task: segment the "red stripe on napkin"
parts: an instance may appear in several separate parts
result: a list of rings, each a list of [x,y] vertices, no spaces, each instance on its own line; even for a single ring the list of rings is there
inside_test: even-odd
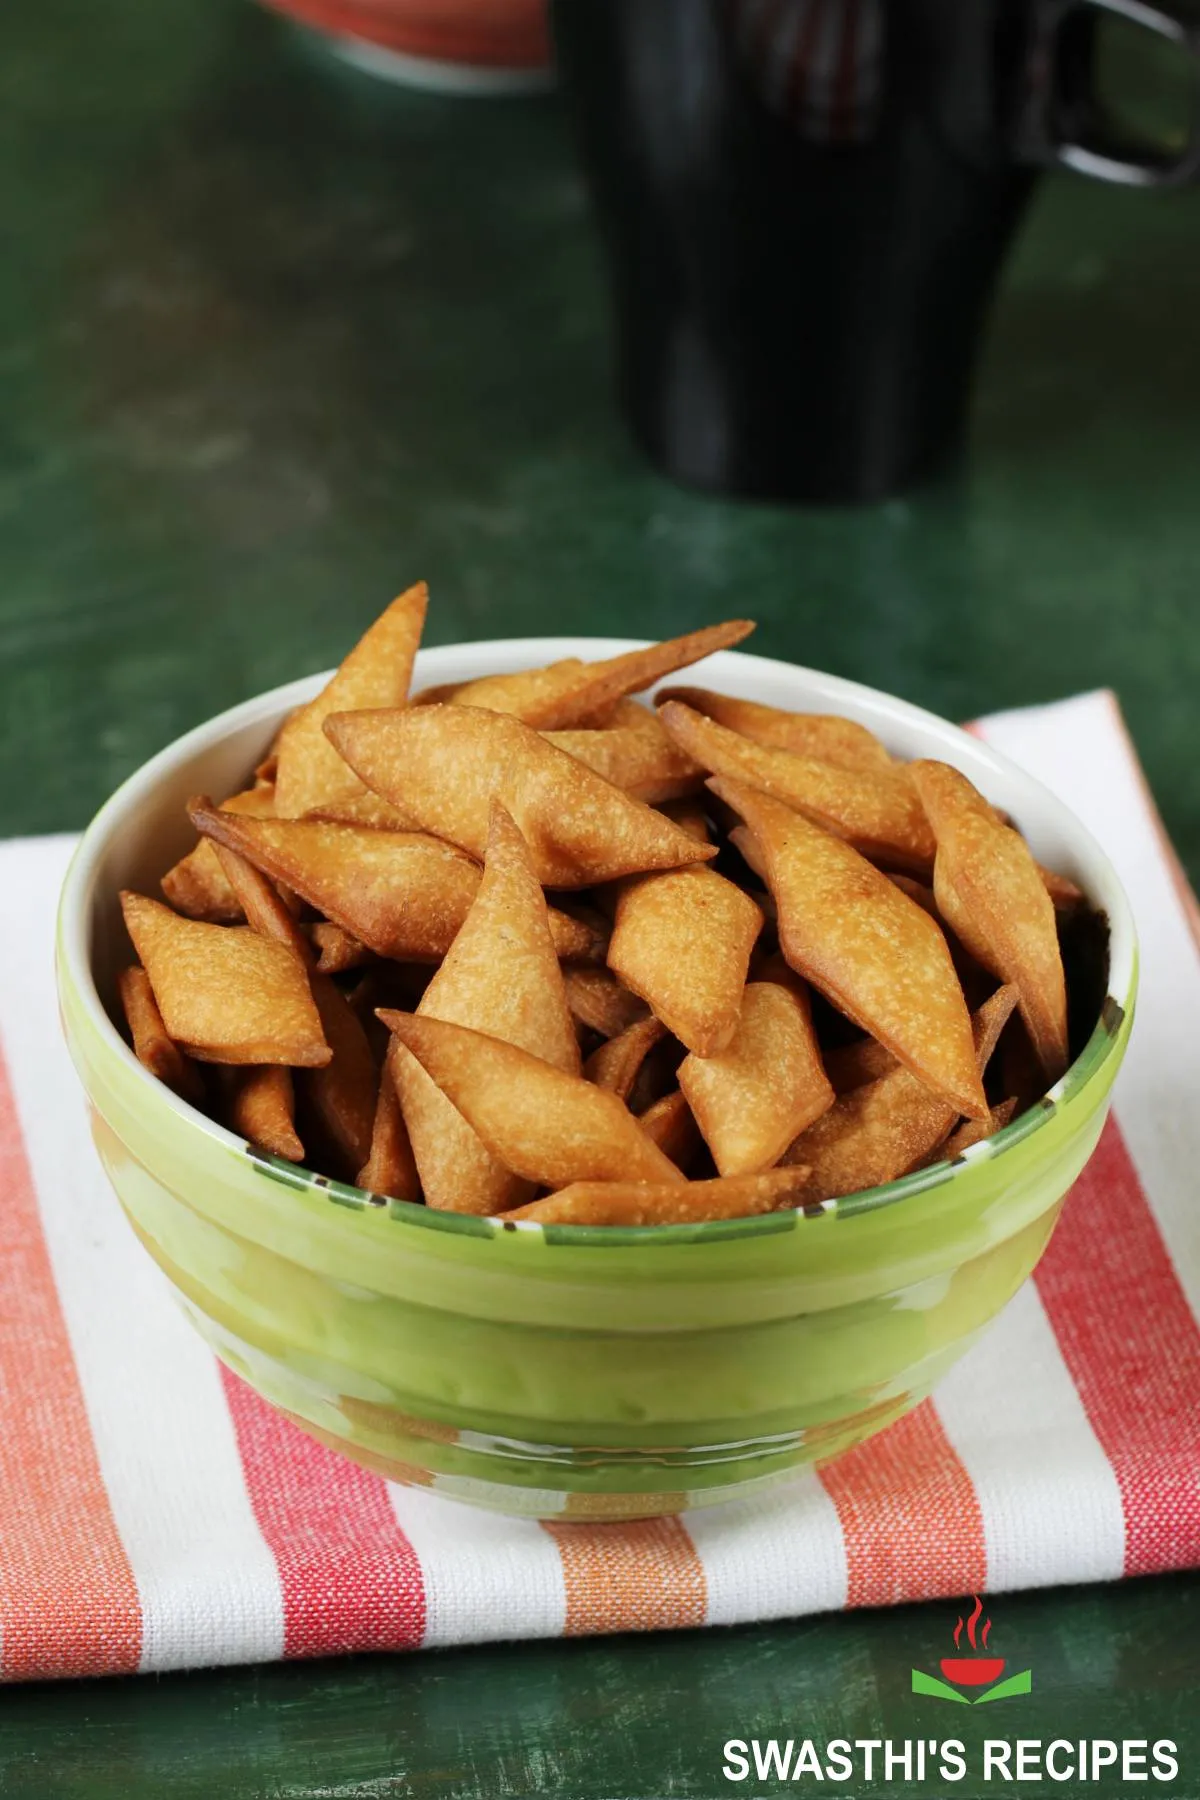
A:
[[[292,1659],[356,1651],[416,1648],[422,1642],[427,1617],[420,1561],[395,1518],[384,1481],[314,1441],[261,1400],[243,1381],[223,1366],[221,1372],[255,1517],[278,1566],[284,1605],[284,1656]]]
[[[1200,1332],[1154,1219],[1115,1119],[1110,1115],[1095,1153],[1074,1189],[1035,1278],[1062,1353],[1096,1436],[1111,1464],[1120,1489],[1126,1520],[1126,1574],[1134,1575],[1193,1566],[1200,1560]]]
[[[880,1434],[817,1471],[836,1508],[843,1531],[848,1573],[847,1606],[879,1606],[981,1590],[986,1585],[987,1563],[985,1533],[979,1502],[971,1478],[948,1438],[932,1402],[928,1400]]]
[[[5,1209],[5,1247],[0,1267],[0,1671],[6,1679],[129,1673],[139,1668],[142,1638],[141,1610],[136,1583],[109,1504],[40,1221],[37,1199],[5,1063],[0,1055],[0,1187]]]

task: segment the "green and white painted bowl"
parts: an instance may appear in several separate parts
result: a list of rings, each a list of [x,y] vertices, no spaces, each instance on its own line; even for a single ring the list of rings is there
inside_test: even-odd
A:
[[[915,707],[842,680],[754,656],[724,652],[696,673],[705,684],[772,704],[844,714],[873,728],[896,753],[951,761],[1023,826],[1038,857],[1076,879],[1111,922],[1109,992],[1094,1032],[1048,1100],[958,1161],[807,1211],[696,1226],[615,1229],[508,1224],[389,1202],[262,1156],[167,1091],[139,1066],[111,1020],[115,971],[128,956],[116,896],[122,886],[149,891],[190,840],[182,802],[196,791],[228,793],[242,783],[286,714],[320,687],[315,677],[251,700],[190,733],[149,762],[103,808],[84,837],[64,886],[57,943],[61,1005],[71,1052],[91,1102],[96,1146],[129,1221],[218,1355],[307,1431],[372,1469],[486,1507],[534,1516],[637,1517],[719,1503],[856,1444],[915,1405],[1012,1296],[1041,1257],[1064,1199],[1095,1145],[1130,1030],[1138,963],[1130,909],[1112,867],[1087,831],[1054,796],[973,738]],[[442,683],[574,655],[595,657],[634,647],[626,642],[564,638],[486,643],[421,653],[418,682]]]

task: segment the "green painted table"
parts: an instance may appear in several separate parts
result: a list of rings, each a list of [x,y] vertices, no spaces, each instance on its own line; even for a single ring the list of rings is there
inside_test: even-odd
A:
[[[422,574],[433,584],[432,641],[563,629],[664,634],[734,610],[762,620],[756,648],[862,677],[957,717],[1106,682],[1117,685],[1168,822],[1194,877],[1200,873],[1200,785],[1194,779],[1200,493],[1200,195],[1154,200],[1064,179],[1043,189],[1003,291],[980,390],[972,465],[959,479],[868,512],[796,512],[715,503],[668,488],[637,461],[611,412],[597,253],[555,104],[458,103],[393,93],[336,70],[240,0],[41,0],[6,8],[0,31],[0,195],[8,239],[0,270],[0,832],[77,827],[127,771],[180,730],[246,694],[331,661],[399,586]],[[628,1795],[745,1793],[720,1775],[727,1736],[902,1736],[949,1730],[908,1696],[908,1668],[942,1654],[946,1607],[675,1637],[538,1646],[11,1691],[0,1700],[0,1795]],[[993,1734],[1177,1738],[1184,1767],[1170,1794],[1200,1797],[1200,1581],[1187,1578],[1001,1601],[1005,1647],[1035,1668],[1035,1694]],[[1118,1794],[1113,1780],[1056,1792]]]

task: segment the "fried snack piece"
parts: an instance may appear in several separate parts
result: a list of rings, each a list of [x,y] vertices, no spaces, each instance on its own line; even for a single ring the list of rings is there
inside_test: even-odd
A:
[[[496,1038],[427,1017],[381,1010],[382,1021],[399,1037],[501,1162],[526,1180],[557,1188],[578,1180],[629,1180],[661,1183],[683,1179],[674,1165],[652,1142],[625,1106],[612,1094]]]
[[[273,788],[277,774],[279,735],[278,731],[275,738],[266,753],[255,767],[253,772],[255,785],[268,785]]]
[[[932,889],[925,883],[902,873],[892,871],[888,873],[889,880],[933,918],[939,919],[935,896]]]
[[[363,1024],[331,977],[312,968],[312,946],[264,874],[237,852],[220,843],[214,845],[219,862],[253,929],[285,946],[309,972],[309,986],[332,1057],[326,1066],[301,1072],[301,1095],[322,1148],[343,1174],[353,1175],[369,1154],[378,1083],[376,1065]],[[202,800],[190,804],[189,813],[198,817],[205,813],[208,803]]]
[[[339,823],[392,831],[411,831],[419,828],[413,818],[402,808],[391,804],[366,789],[341,799],[334,799],[311,809],[303,815],[305,819],[331,823]]]
[[[968,1006],[974,1009],[994,988],[994,978],[968,951],[940,914],[933,890],[924,883],[899,873],[889,871],[889,879],[935,921],[943,931]]]
[[[869,729],[851,720],[832,715],[793,712],[699,688],[680,686],[658,691],[654,702],[677,701],[721,725],[760,744],[818,760],[851,772],[895,772],[896,766],[884,745]]]
[[[833,1107],[798,1137],[784,1154],[783,1163],[799,1162],[810,1165],[809,1193],[815,1198],[833,1198],[891,1181],[921,1166],[954,1129],[956,1108],[898,1064],[878,1079],[838,1098]],[[1015,988],[1001,988],[972,1017],[972,1032],[978,1071],[982,1076],[1001,1031],[1017,1003]],[[985,1110],[984,1121],[990,1125],[990,1110]]]
[[[602,708],[576,721],[575,728],[593,730],[639,730],[657,742],[665,735],[652,706],[630,695]]]
[[[310,987],[333,1058],[326,1067],[301,1072],[299,1080],[307,1114],[347,1178],[351,1179],[370,1155],[380,1078],[364,1025],[332,978],[314,971],[310,975]]]
[[[370,1192],[391,1198],[419,1202],[421,1195],[420,1180],[400,1105],[395,1079],[396,1057],[401,1048],[393,1039],[385,1060],[373,1124],[369,1158],[356,1175],[356,1185]]]
[[[496,801],[492,808],[485,868],[479,892],[456,939],[417,1007],[417,1017],[468,1027],[526,1051],[558,1071],[577,1078],[580,1069],[579,1046],[551,936],[545,899],[523,838],[506,809]],[[482,1215],[502,1211],[529,1198],[529,1188],[484,1143],[415,1057],[402,1048],[393,1052],[397,1089],[428,1206],[438,1209]]]
[[[199,1071],[182,1053],[167,1033],[146,971],[136,964],[123,969],[118,976],[119,995],[129,1028],[135,1054],[140,1063],[181,1098],[196,1106],[203,1105],[204,1091]]]
[[[648,688],[666,675],[744,640],[755,629],[752,621],[732,620],[597,662],[573,666],[570,660],[538,669],[482,678],[459,687],[454,696],[455,704],[508,713],[543,731],[569,729],[625,697]]]
[[[204,838],[161,878],[162,893],[175,910],[189,917],[211,923],[236,923],[243,917],[240,905],[221,869],[212,845]],[[274,788],[267,783],[233,795],[222,803],[223,810],[241,816],[260,818],[271,817],[274,811]]]
[[[885,1045],[916,1076],[968,1118],[985,1118],[989,1110],[975,1063],[970,1019],[944,936],[932,919],[850,846],[776,800],[738,782],[717,778],[709,784],[749,825],[762,852],[768,883],[778,906],[780,943],[787,962],[855,1023]]]
[[[628,1099],[646,1056],[666,1036],[666,1028],[655,1016],[651,1015],[628,1026],[624,1031],[601,1046],[588,1058],[583,1070],[585,1078],[615,1094],[623,1101]]]
[[[973,1145],[995,1134],[1011,1121],[1015,1115],[1018,1104],[1016,1098],[1009,1098],[993,1109],[988,1121],[966,1121],[955,1129],[936,1153],[936,1160],[952,1161]]]
[[[465,703],[523,718],[528,709],[536,711],[539,704],[555,700],[560,692],[569,692],[586,666],[582,658],[570,657],[530,669],[514,671],[432,686],[421,690],[412,696],[411,704],[421,706],[459,702],[459,695],[469,695]]]
[[[762,911],[744,891],[711,869],[692,867],[630,880],[620,886],[607,962],[626,987],[645,999],[655,1014],[688,1049],[699,1055],[713,1055],[728,1045],[736,1031],[750,955],[763,923]],[[697,843],[708,840],[703,817],[678,827]]]
[[[1069,1059],[1066,990],[1053,904],[1030,851],[1017,832],[1005,824],[968,779],[944,763],[921,760],[911,765],[913,779],[938,840],[933,884],[939,910],[971,955],[999,980],[1016,984],[1020,997],[1020,1011],[1048,1083],[1053,1083],[1065,1072]]]
[[[568,1004],[574,1017],[583,1024],[609,1038],[615,1038],[633,1024],[646,1016],[648,1011],[645,1002],[625,988],[605,969],[567,969],[564,974]]]
[[[214,854],[249,926],[263,935],[285,945],[307,969],[311,964],[312,954],[309,943],[275,887],[259,869],[238,852],[221,843],[213,843]],[[211,803],[201,797],[188,802],[189,818],[211,809]]]
[[[276,812],[280,818],[297,818],[320,804],[352,796],[362,791],[323,733],[324,721],[329,714],[373,707],[397,707],[405,704],[428,603],[427,587],[422,581],[405,591],[375,620],[320,693],[285,723],[279,739],[276,784]]]
[[[678,1088],[652,1103],[638,1118],[647,1136],[682,1170],[686,1171],[700,1146],[701,1140],[699,1129],[683,1094]]]
[[[729,840],[742,857],[750,869],[760,880],[765,882],[767,863],[765,855],[753,832],[745,824],[732,827],[728,834]]]
[[[289,949],[245,927],[225,927],[184,919],[153,899],[124,890],[120,896],[127,929],[148,976],[169,1036],[197,1060],[237,1064],[277,1063],[308,1067],[323,1067],[331,1058],[303,966]]]
[[[372,951],[341,927],[326,921],[317,921],[306,929],[317,957],[316,966],[321,973],[334,974],[343,973],[360,967],[372,960]]]
[[[305,1150],[294,1123],[294,1088],[291,1070],[281,1065],[222,1068],[219,1073],[224,1115],[230,1128],[249,1142],[284,1160],[302,1162]]]
[[[399,960],[437,961],[447,952],[477,892],[481,877],[478,865],[454,847],[424,833],[399,833],[303,820],[242,820],[199,804],[192,811],[193,822],[207,836],[236,850],[269,876],[284,881],[326,917],[377,954]],[[594,955],[595,935],[587,926],[556,912],[551,925],[560,955]]]
[[[726,1049],[709,1059],[690,1054],[679,1067],[679,1083],[722,1176],[748,1174],[772,1167],[795,1138],[834,1104],[835,1094],[822,1065],[806,994],[798,982],[788,986],[772,981],[747,982],[737,1029]]]
[[[624,1181],[580,1180],[505,1216],[509,1219],[551,1224],[636,1226],[692,1223],[753,1216],[783,1209],[789,1201],[801,1199],[807,1176],[800,1167],[705,1181],[676,1183],[665,1186]]]
[[[896,1059],[890,1050],[873,1038],[867,1037],[847,1045],[838,1046],[828,1051],[824,1057],[826,1072],[836,1094],[841,1095],[877,1079],[896,1065]]]
[[[932,865],[936,842],[912,782],[901,766],[867,772],[846,770],[813,757],[767,746],[742,736],[678,702],[668,701],[658,708],[663,725],[683,751],[714,774],[739,780],[781,801],[853,845],[860,853],[925,873]]]
[[[1019,1112],[1023,1112],[1041,1097],[1045,1089],[1043,1072],[1023,1020],[1018,1016],[1009,1023],[1000,1044],[1000,1071],[999,1086],[1002,1091],[1017,1098]]]
[[[547,742],[568,753],[632,797],[654,805],[695,791],[702,785],[704,772],[674,744],[645,708],[638,708],[649,719],[651,729],[622,727],[603,729],[575,729],[541,734]]]
[[[435,684],[410,693],[409,704],[415,706],[434,704],[441,704],[452,701],[467,684],[464,680],[440,684]],[[575,667],[582,667],[582,659],[576,658],[564,659],[565,664]],[[549,666],[555,668],[563,665],[555,664]]]
[[[1083,890],[1072,880],[1038,863],[1036,867],[1057,913],[1070,913],[1083,904],[1085,897]]]
[[[415,709],[337,714],[327,721],[328,734],[351,766],[373,791],[401,802],[427,829],[475,856],[483,855],[490,801],[494,797],[507,806],[529,847],[538,878],[546,887],[579,888],[642,870],[672,867],[709,858],[716,852],[691,840],[660,813],[625,794],[516,719],[472,706],[430,706]]]

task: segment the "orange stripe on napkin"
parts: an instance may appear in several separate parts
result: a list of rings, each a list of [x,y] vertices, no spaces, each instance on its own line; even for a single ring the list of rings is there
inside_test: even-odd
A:
[[[1077,1182],[1034,1279],[1087,1416],[1117,1478],[1126,1520],[1125,1573],[1131,1575],[1195,1566],[1200,1560],[1200,1332],[1114,1117],[1110,1116],[1095,1154]]]
[[[143,1625],[136,1583],[109,1505],[41,1225],[35,1190],[6,1069],[0,1057],[0,1186],[5,1208],[5,1250],[0,1262],[0,1520],[0,1671],[7,1680],[126,1673],[138,1670]]]
[[[543,1522],[543,1528],[554,1540],[560,1553],[566,1593],[565,1635],[690,1627],[704,1624],[707,1601],[703,1564],[682,1522],[671,1516],[619,1524],[597,1525]]]
[[[848,1575],[847,1606],[878,1606],[978,1591],[986,1585],[987,1561],[983,1518],[973,1483],[948,1438],[932,1402],[928,1400],[889,1428],[830,1464],[819,1466],[818,1474],[837,1511],[844,1536]]]
[[[369,1650],[417,1648],[424,1637],[427,1614],[420,1561],[397,1521],[383,1480],[311,1439],[222,1365],[221,1372],[255,1517],[278,1566],[284,1609],[284,1657],[301,1658]]]

